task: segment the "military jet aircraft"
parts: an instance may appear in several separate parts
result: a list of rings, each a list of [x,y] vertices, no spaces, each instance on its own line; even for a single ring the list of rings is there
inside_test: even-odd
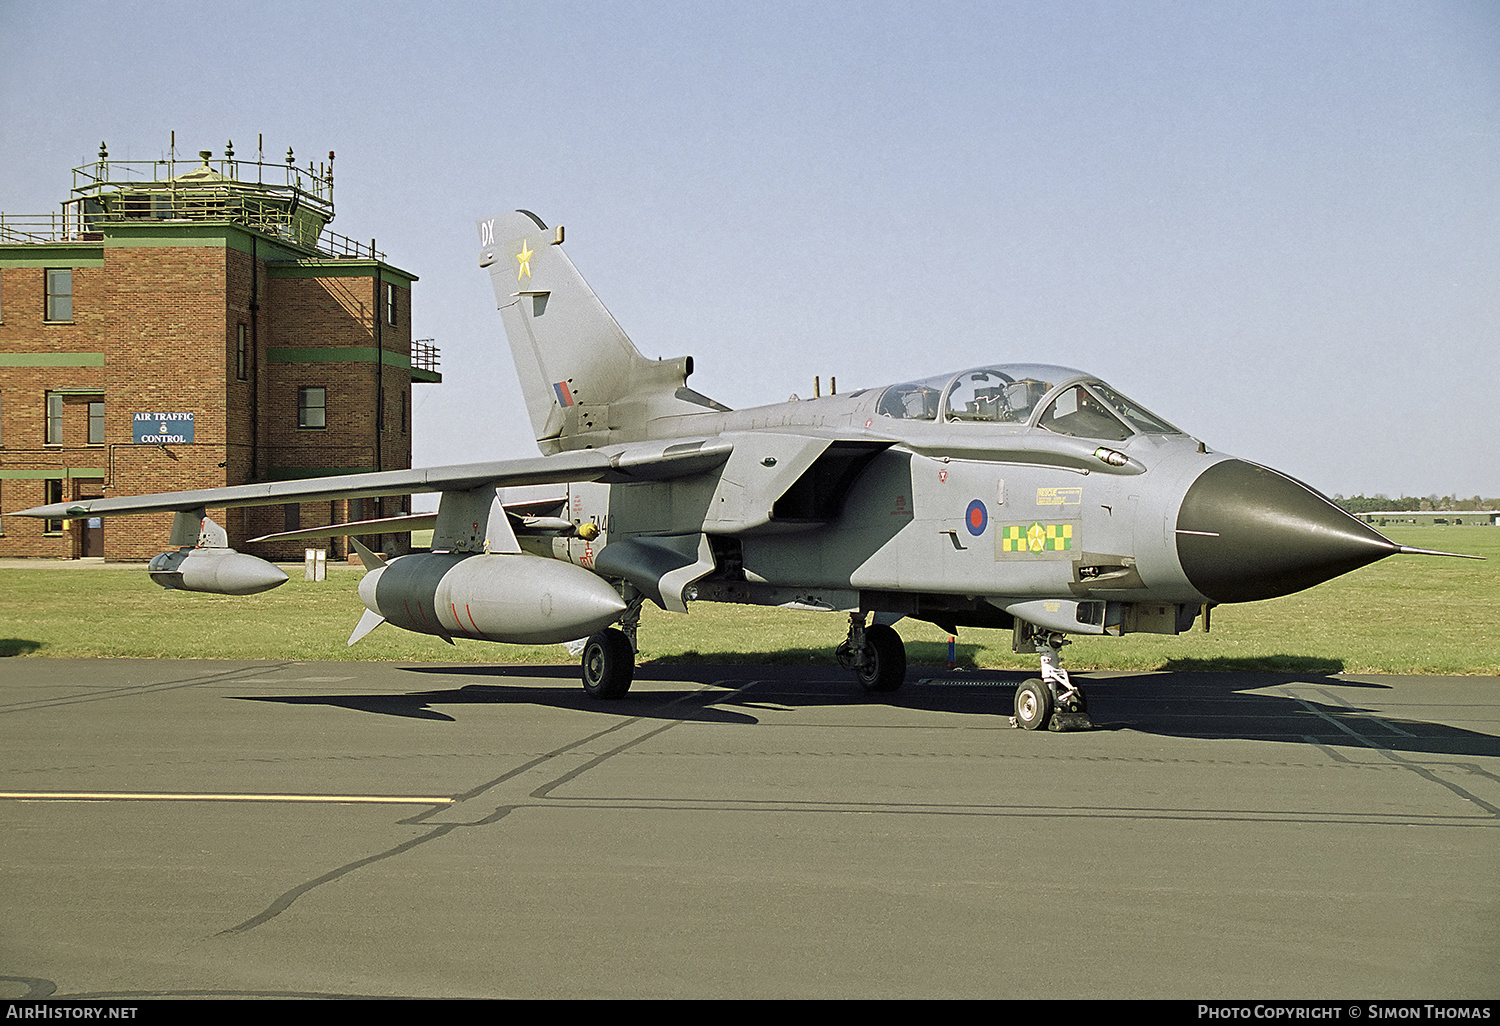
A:
[[[643,602],[681,613],[696,600],[828,610],[849,616],[838,658],[869,691],[891,691],[903,683],[907,656],[893,622],[913,617],[955,632],[959,626],[1012,630],[1015,649],[1039,654],[1042,674],[1016,688],[1015,721],[1027,729],[1086,725],[1085,696],[1061,664],[1068,635],[1180,634],[1218,603],[1253,601],[1296,592],[1390,555],[1423,551],[1398,545],[1284,473],[1217,453],[1092,375],[1060,366],[992,363],[922,380],[734,411],[688,387],[692,357],[651,361],[640,354],[564,254],[564,234],[525,210],[479,221],[480,264],[490,274],[541,457],[56,504],[20,512],[50,518],[174,511],[173,546],[150,564],[153,578],[166,587],[235,594],[266,590],[286,579],[273,565],[230,549],[206,509],[439,491],[438,512],[266,536],[287,539],[349,534],[370,569],[358,589],[366,610],[349,644],[384,622],[422,634],[536,644],[583,638],[582,683],[594,698],[620,698],[633,681],[636,634]],[[356,537],[426,527],[434,529],[431,551],[382,560]],[[496,489],[516,485],[564,485],[560,498],[505,506]]]

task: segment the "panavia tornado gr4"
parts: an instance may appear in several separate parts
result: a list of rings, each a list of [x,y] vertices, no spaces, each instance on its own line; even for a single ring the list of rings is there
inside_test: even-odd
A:
[[[1271,469],[1217,453],[1090,374],[1058,366],[997,362],[922,380],[734,411],[688,387],[692,357],[651,361],[640,354],[564,254],[562,233],[527,211],[479,221],[480,264],[490,274],[541,457],[59,504],[22,511],[46,519],[175,510],[172,550],[152,561],[152,576],[167,587],[235,594],[265,590],[286,579],[276,567],[230,548],[206,509],[427,492],[441,492],[437,513],[267,536],[293,538],[433,528],[432,550],[384,560],[357,542],[369,569],[359,588],[366,611],[349,644],[384,622],[422,634],[536,644],[582,640],[583,687],[601,700],[624,696],[633,680],[636,634],[645,601],[682,614],[694,600],[816,609],[847,614],[848,629],[836,655],[867,690],[892,691],[903,683],[907,657],[894,623],[909,617],[941,626],[1010,629],[1016,649],[1039,654],[1042,675],[1017,687],[1014,719],[1024,728],[1086,724],[1085,697],[1061,665],[1068,635],[1178,634],[1215,605],[1290,594],[1409,548],[1395,544],[1302,483]],[[560,485],[556,499],[504,505],[498,487]]]

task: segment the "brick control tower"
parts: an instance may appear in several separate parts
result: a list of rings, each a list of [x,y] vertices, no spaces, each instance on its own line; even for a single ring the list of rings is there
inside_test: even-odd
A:
[[[0,511],[77,498],[157,492],[410,467],[412,382],[441,382],[431,340],[412,340],[411,297],[416,276],[387,262],[376,247],[333,233],[333,160],[299,169],[290,148],[283,163],[237,160],[231,142],[221,159],[201,150],[196,161],[179,161],[173,147],[163,161],[112,161],[101,143],[97,162],[74,169],[71,195],[52,216],[0,216]],[[145,559],[162,550],[170,516],[43,522],[0,517],[0,555]],[[247,537],[335,521],[395,514],[406,499],[376,500],[209,512],[228,529],[231,545],[270,559],[301,559],[301,543],[245,546]],[[406,542],[402,535],[388,538],[388,552]]]

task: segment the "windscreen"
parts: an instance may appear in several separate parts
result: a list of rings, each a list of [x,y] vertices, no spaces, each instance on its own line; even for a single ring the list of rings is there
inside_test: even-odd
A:
[[[1090,385],[1091,390],[1107,403],[1136,431],[1146,434],[1179,434],[1184,433],[1101,382],[1095,382]]]
[[[1123,441],[1134,433],[1105,404],[1080,385],[1075,385],[1062,393],[1047,406],[1038,421],[1038,425],[1048,430],[1067,435],[1113,441]]]

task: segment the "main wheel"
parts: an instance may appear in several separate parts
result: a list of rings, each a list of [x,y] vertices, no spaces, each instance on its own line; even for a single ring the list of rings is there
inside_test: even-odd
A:
[[[864,665],[855,671],[862,686],[867,692],[891,692],[897,690],[904,681],[907,663],[904,645],[898,633],[890,626],[877,624],[864,629],[864,637],[866,647]]]
[[[588,638],[582,653],[582,677],[584,689],[591,697],[599,699],[616,699],[624,696],[632,685],[634,669],[634,653],[628,639],[621,630],[606,627]]]
[[[1036,730],[1045,728],[1053,710],[1053,702],[1050,690],[1042,680],[1033,678],[1022,683],[1017,689],[1015,695],[1015,716],[1017,725],[1029,730]]]

